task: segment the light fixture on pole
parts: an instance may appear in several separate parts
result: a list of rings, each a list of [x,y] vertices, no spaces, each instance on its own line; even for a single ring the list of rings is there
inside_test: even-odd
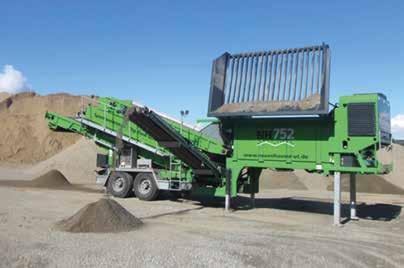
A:
[[[188,115],[189,114],[189,110],[182,110],[180,111],[181,117],[181,126],[180,133],[182,133],[183,125],[184,117]]]

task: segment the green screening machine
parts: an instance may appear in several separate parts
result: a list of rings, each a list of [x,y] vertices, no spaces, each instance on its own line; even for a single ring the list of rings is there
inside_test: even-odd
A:
[[[206,127],[199,129],[188,125],[141,105],[129,101],[112,98],[98,98],[72,118],[49,112],[45,113],[50,129],[72,131],[92,139],[107,152],[97,156],[97,183],[104,185],[111,194],[118,197],[125,197],[134,192],[137,197],[143,200],[154,200],[160,191],[191,192],[196,194],[225,197],[227,210],[230,206],[231,198],[240,193],[250,193],[254,202],[254,196],[259,190],[259,179],[262,169],[285,171],[303,169],[308,172],[334,176],[334,224],[340,224],[341,173],[350,173],[351,189],[351,218],[356,219],[356,174],[386,174],[392,170],[392,140],[390,122],[390,106],[386,96],[380,93],[358,94],[341,97],[336,105],[329,104],[330,50],[326,44],[310,47],[236,54],[225,53],[213,62],[208,112],[208,117],[214,117]]]

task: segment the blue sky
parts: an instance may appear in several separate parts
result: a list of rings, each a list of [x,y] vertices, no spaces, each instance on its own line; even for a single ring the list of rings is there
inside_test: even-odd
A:
[[[17,1],[2,2],[0,34],[0,67],[8,64],[21,71],[36,92],[43,94],[65,91],[75,94],[95,94],[136,100],[178,118],[180,109],[190,109],[189,121],[206,116],[212,60],[226,51],[230,53],[305,46],[326,43],[330,45],[332,54],[331,81],[331,101],[337,101],[338,96],[363,92],[384,92],[391,101],[393,116],[404,113],[403,93],[404,77],[404,1],[326,1],[111,1]]]

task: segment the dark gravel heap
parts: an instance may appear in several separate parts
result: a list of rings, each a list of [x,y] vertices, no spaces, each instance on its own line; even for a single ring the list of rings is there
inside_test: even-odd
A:
[[[114,200],[106,198],[103,198],[98,201],[85,206],[72,216],[56,223],[54,227],[58,230],[63,231],[77,233],[106,233],[127,232],[138,228],[143,224],[141,220],[137,218]]]

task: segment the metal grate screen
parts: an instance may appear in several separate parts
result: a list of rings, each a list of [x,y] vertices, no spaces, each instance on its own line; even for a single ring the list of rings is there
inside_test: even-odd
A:
[[[210,99],[208,115],[213,116],[291,114],[305,113],[303,114],[328,113],[329,72],[330,58],[328,45],[324,44],[320,46],[250,53],[232,54],[226,53],[214,61],[213,67]]]

